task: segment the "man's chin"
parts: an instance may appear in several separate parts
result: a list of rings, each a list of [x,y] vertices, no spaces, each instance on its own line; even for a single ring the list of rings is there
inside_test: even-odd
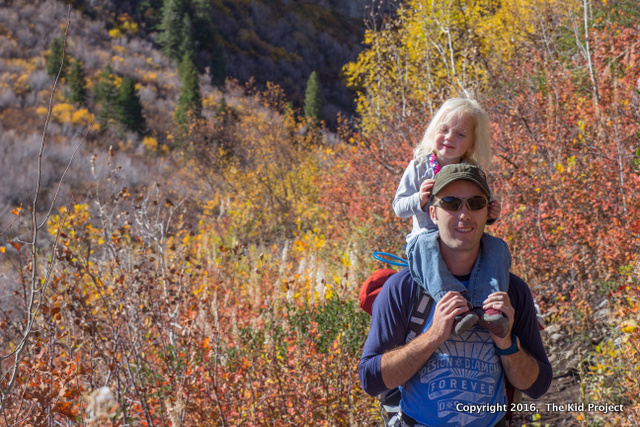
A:
[[[479,244],[478,240],[473,238],[471,236],[465,239],[457,238],[455,239],[448,245],[452,250],[460,252],[466,252],[475,250],[479,248]]]

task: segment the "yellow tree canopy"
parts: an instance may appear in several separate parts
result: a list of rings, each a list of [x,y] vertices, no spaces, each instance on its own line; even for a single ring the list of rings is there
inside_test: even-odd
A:
[[[522,42],[532,34],[544,33],[546,25],[562,11],[569,12],[580,5],[575,1],[551,0],[465,0],[459,1],[409,0],[393,16],[372,22],[366,32],[364,43],[367,47],[355,62],[347,64],[344,69],[348,85],[357,91],[357,106],[365,133],[383,130],[387,121],[417,113],[431,114],[444,99],[456,95],[473,96],[491,83],[492,70],[503,67],[517,54]]]

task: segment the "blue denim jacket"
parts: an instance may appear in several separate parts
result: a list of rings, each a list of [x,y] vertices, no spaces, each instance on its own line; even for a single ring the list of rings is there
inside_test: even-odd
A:
[[[414,280],[428,292],[437,303],[448,291],[459,292],[465,294],[465,298],[475,307],[480,307],[489,294],[500,291],[508,291],[509,277],[511,262],[511,255],[507,245],[502,239],[483,233],[480,243],[480,250],[472,271],[468,288],[455,278],[448,269],[441,255],[437,231],[422,233],[412,239],[406,249],[409,267]]]

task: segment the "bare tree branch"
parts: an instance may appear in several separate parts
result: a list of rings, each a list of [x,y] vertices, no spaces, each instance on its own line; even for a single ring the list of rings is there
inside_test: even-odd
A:
[[[28,288],[28,292],[24,297],[27,302],[25,311],[26,315],[25,327],[20,331],[21,338],[12,351],[0,356],[0,362],[13,358],[13,362],[1,376],[8,377],[6,383],[0,386],[0,410],[6,426],[10,425],[6,410],[6,401],[13,391],[19,371],[19,367],[24,357],[24,352],[27,346],[28,339],[32,332],[44,297],[44,291],[51,282],[52,272],[55,260],[55,255],[60,237],[61,227],[59,227],[51,247],[52,255],[45,268],[45,277],[41,280],[39,276],[39,255],[38,251],[39,231],[46,223],[50,217],[64,177],[69,169],[72,161],[80,146],[85,140],[90,128],[74,152],[68,164],[59,181],[51,206],[39,226],[37,215],[43,175],[42,168],[44,151],[47,139],[47,133],[53,109],[54,97],[64,64],[68,31],[70,26],[71,6],[68,7],[67,22],[64,36],[61,63],[51,91],[48,110],[44,125],[40,147],[37,161],[36,184],[32,199],[29,204],[31,211],[31,236],[30,241],[25,243],[29,245],[31,259],[30,263],[31,275]],[[18,417],[23,407],[19,407]],[[12,222],[9,228],[19,217],[19,213],[17,218]],[[1,233],[7,232],[8,228]],[[65,221],[66,217],[60,221]]]

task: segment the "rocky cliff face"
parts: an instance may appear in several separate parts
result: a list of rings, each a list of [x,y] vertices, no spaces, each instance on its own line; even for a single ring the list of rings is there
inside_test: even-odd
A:
[[[400,0],[209,0],[214,37],[200,46],[199,56],[201,71],[209,64],[212,52],[217,44],[222,45],[225,51],[227,75],[243,82],[254,80],[259,88],[269,81],[279,84],[297,109],[302,107],[307,79],[313,70],[318,73],[324,99],[323,118],[330,124],[334,124],[337,112],[342,112],[349,116],[354,113],[353,95],[341,82],[341,70],[345,64],[356,59],[362,47],[365,19],[394,10]],[[96,19],[112,19],[125,13],[134,17],[146,32],[148,40],[157,40],[156,28],[162,16],[162,0],[137,0],[129,2],[121,0],[78,0],[78,9]]]
[[[340,76],[342,68],[346,63],[355,60],[360,51],[364,30],[365,5],[373,0],[325,0],[295,1],[291,0],[261,1],[255,0],[245,4],[235,1],[223,1],[223,6],[213,13],[214,24],[225,49],[228,75],[243,81],[254,79],[259,85],[271,81],[280,85],[296,108],[302,107],[307,80],[313,70],[318,73],[324,99],[323,117],[330,125],[334,124],[338,111],[351,116],[354,112],[353,94],[344,86]]]
[[[372,13],[376,14],[381,13],[389,13],[393,11],[400,2],[396,0],[357,0],[334,0],[331,6],[339,13],[350,18],[365,19],[371,17]]]

